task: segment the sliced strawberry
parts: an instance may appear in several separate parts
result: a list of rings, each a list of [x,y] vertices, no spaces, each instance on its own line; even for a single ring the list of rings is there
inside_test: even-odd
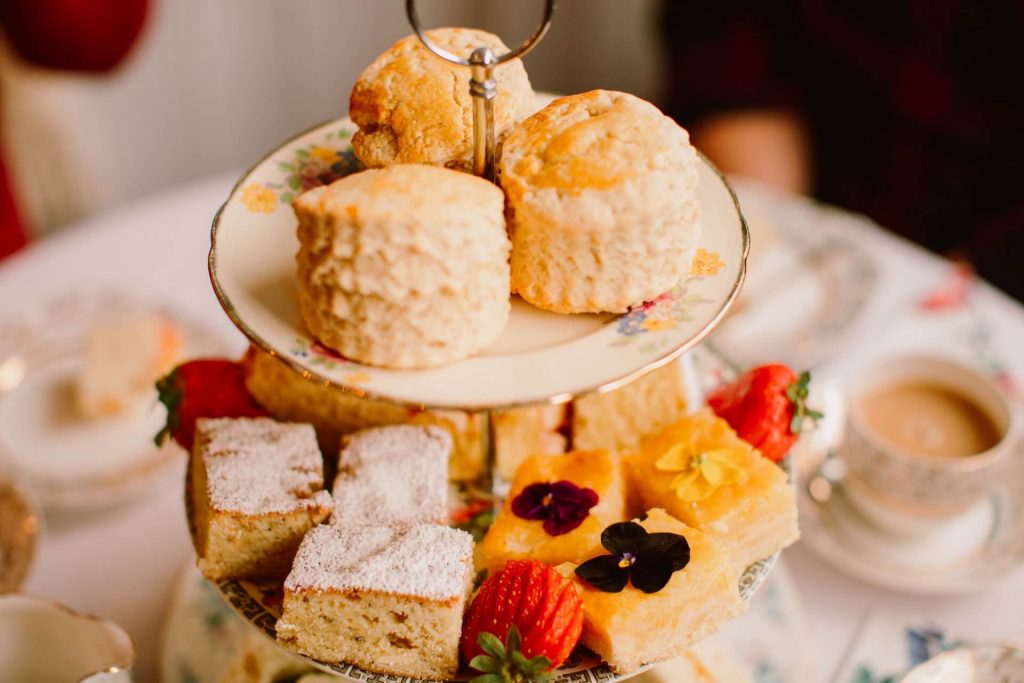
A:
[[[251,397],[244,383],[244,367],[239,363],[225,359],[202,359],[190,361],[178,366],[156,383],[160,401],[167,407],[167,424],[155,437],[156,445],[162,445],[169,436],[185,449],[191,451],[196,419],[211,417],[264,417],[268,413]]]
[[[582,603],[574,583],[557,572],[554,568],[536,561],[514,560],[508,562],[504,569],[485,580],[469,609],[462,633],[461,647],[464,660],[470,664],[488,650],[481,645],[481,634],[489,634],[500,641],[507,637],[511,628],[515,626],[519,657],[513,658],[509,652],[509,666],[514,673],[516,662],[543,657],[549,669],[561,664],[570,655],[580,636],[583,620]],[[494,667],[494,662],[485,662],[484,667]],[[512,680],[534,680],[527,677]]]

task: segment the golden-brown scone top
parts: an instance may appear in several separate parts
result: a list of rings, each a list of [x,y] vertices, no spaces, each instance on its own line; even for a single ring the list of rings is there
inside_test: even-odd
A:
[[[513,242],[511,265],[513,290],[534,306],[561,313],[608,312],[619,313],[670,290],[689,272],[699,236],[698,161],[687,132],[649,103],[626,93],[598,90],[557,99],[513,129],[504,142],[499,164],[500,182],[507,195],[510,234]]]
[[[399,41],[377,58],[358,78],[352,92],[349,107],[350,117],[359,128],[352,140],[355,154],[367,167],[379,167],[397,163],[422,163],[469,169],[472,156],[472,98],[469,92],[470,68],[448,63],[427,50],[414,34]],[[534,111],[534,95],[522,62],[515,59],[494,68],[499,91],[494,102],[495,131],[499,141],[515,123]],[[441,28],[428,31],[427,36],[438,47],[466,58],[478,47],[490,47],[499,55],[509,51],[498,36],[479,30],[462,28]]]

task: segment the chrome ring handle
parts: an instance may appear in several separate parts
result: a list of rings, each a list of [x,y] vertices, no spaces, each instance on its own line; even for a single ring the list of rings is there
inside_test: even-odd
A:
[[[549,29],[556,5],[556,0],[545,0],[543,19],[533,35],[516,48],[502,55],[495,55],[491,48],[481,47],[474,50],[468,58],[463,58],[434,44],[428,37],[419,20],[415,0],[406,0],[406,11],[410,24],[423,45],[436,56],[450,63],[471,68],[470,93],[473,98],[473,170],[475,174],[493,182],[496,180],[495,161],[495,137],[493,111],[493,101],[497,94],[497,84],[493,74],[494,67],[510,60],[524,56],[537,45]]]
[[[542,39],[550,27],[553,15],[556,8],[556,0],[545,0],[543,19],[534,34],[513,50],[500,56],[495,56],[494,66],[499,65],[512,59],[523,57],[535,47]],[[418,17],[415,0],[406,0],[406,13],[411,26],[423,44],[432,52],[439,57],[454,64],[471,67],[472,63],[470,59],[460,57],[435,45],[427,36]]]

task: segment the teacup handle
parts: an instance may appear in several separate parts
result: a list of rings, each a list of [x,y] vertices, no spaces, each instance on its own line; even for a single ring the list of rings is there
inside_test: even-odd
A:
[[[492,182],[496,180],[495,165],[495,138],[493,108],[493,101],[497,94],[497,84],[493,74],[494,67],[510,60],[524,56],[538,44],[549,28],[556,5],[556,0],[545,0],[543,19],[533,35],[516,48],[502,55],[496,55],[489,47],[481,47],[474,50],[467,60],[434,44],[423,29],[418,17],[415,0],[406,0],[406,11],[410,24],[425,47],[438,57],[453,64],[471,68],[470,93],[473,98],[473,170],[475,174]]]

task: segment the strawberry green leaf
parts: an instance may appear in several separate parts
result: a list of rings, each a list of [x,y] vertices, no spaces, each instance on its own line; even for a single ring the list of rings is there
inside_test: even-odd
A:
[[[514,623],[510,624],[506,640],[506,650],[513,655],[520,654],[521,640],[520,634],[517,627]]]
[[[478,671],[485,673],[500,672],[503,666],[501,661],[493,657],[485,655],[476,655],[469,663],[470,667]]]
[[[501,642],[495,635],[485,632],[478,633],[478,643],[485,652],[498,659],[504,661],[507,657],[505,646]]]

